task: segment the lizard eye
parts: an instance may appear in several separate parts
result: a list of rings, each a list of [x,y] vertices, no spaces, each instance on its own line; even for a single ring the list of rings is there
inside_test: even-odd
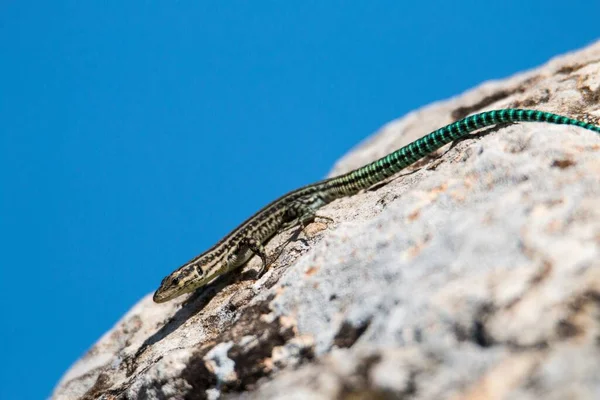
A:
[[[179,283],[179,279],[180,278],[176,277],[174,278],[173,278],[171,282],[172,282],[173,285],[178,285]]]

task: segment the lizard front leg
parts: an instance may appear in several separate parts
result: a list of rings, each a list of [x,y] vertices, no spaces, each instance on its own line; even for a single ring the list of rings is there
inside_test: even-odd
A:
[[[260,241],[253,237],[248,237],[240,242],[240,248],[246,248],[250,249],[253,253],[261,258],[262,264],[257,274],[257,279],[261,277],[268,268],[269,264],[267,255],[263,245]]]

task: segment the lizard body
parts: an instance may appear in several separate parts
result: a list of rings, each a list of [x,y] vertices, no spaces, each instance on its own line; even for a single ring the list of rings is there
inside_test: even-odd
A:
[[[259,275],[263,273],[269,262],[263,245],[276,234],[288,228],[298,225],[304,226],[315,218],[316,210],[336,199],[355,194],[387,179],[413,163],[451,142],[463,138],[474,131],[494,125],[519,122],[545,122],[555,124],[572,125],[600,133],[600,126],[556,114],[534,110],[514,109],[501,109],[472,115],[438,129],[383,157],[364,166],[339,176],[319,181],[292,191],[273,201],[249,218],[208,250],[189,261],[163,279],[153,298],[156,303],[164,302],[202,287],[221,275],[242,266],[255,254],[261,258],[262,264]]]

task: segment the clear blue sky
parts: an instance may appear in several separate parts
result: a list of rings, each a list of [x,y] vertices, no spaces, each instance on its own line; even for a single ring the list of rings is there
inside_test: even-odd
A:
[[[47,397],[62,373],[140,298],[155,289],[163,276],[206,248],[263,205],[287,191],[323,177],[339,157],[386,122],[416,108],[459,93],[483,81],[506,76],[537,65],[558,54],[584,46],[597,38],[600,2],[582,1],[344,2],[340,1],[274,2],[95,2],[68,1],[34,2],[0,1],[0,178],[1,276],[0,285],[2,362],[0,399],[31,399]]]

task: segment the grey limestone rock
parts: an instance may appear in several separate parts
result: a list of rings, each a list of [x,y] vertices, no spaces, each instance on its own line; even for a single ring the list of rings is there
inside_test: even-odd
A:
[[[529,123],[494,129],[438,151],[435,156],[421,161],[379,188],[333,202],[319,211],[336,222],[316,221],[283,251],[276,264],[258,281],[225,275],[210,291],[155,305],[147,295],[68,370],[54,391],[54,399],[198,399],[205,398],[374,399],[399,398],[424,399],[599,399],[600,395],[600,136],[578,128]],[[578,117],[600,118],[600,41],[580,51],[559,57],[538,68],[501,81],[489,82],[452,99],[427,106],[389,124],[335,165],[332,174],[338,174],[365,164],[437,128],[474,112],[507,107],[533,108]],[[273,252],[289,237],[289,232],[272,239],[266,250]],[[260,264],[253,258],[242,275],[251,276]]]

